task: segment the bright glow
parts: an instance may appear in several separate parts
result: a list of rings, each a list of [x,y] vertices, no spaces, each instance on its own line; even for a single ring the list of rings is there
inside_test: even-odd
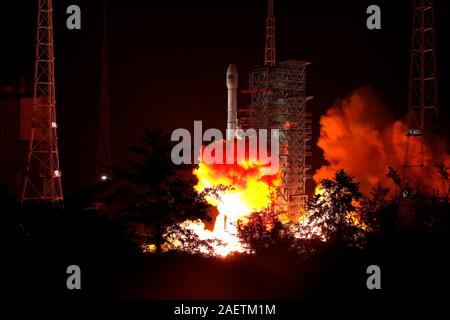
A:
[[[322,186],[321,184],[318,184],[315,189],[315,195],[323,195],[326,191]]]
[[[206,201],[211,205],[217,208],[219,213],[216,218],[213,231],[207,230],[201,221],[186,221],[183,227],[190,229],[202,239],[219,240],[220,244],[213,244],[214,254],[224,257],[233,252],[244,252],[247,250],[241,243],[238,236],[237,225],[239,221],[245,223],[249,215],[254,212],[264,210],[269,208],[273,205],[276,195],[276,188],[280,183],[280,174],[267,175],[269,165],[263,165],[260,161],[248,159],[237,164],[208,164],[201,162],[193,173],[197,178],[198,182],[194,189],[200,193],[211,188],[227,187],[220,189],[216,192],[208,192],[206,196]]]
[[[105,175],[102,175],[101,178],[102,181],[105,181],[109,178]]]
[[[54,176],[56,177],[60,177],[61,175],[60,171],[59,170],[55,170],[54,172]]]
[[[56,122],[52,122],[51,126],[53,127],[51,128],[57,128],[57,123]]]

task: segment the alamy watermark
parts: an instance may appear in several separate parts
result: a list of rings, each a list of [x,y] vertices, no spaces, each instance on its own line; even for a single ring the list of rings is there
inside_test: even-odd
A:
[[[66,272],[69,276],[67,278],[66,283],[67,289],[72,290],[80,290],[81,288],[81,270],[79,266],[77,265],[71,265],[67,267]]]
[[[171,157],[173,163],[178,165],[183,164],[199,164],[200,162],[208,164],[240,164],[246,162],[250,164],[258,163],[264,166],[266,175],[277,174],[279,167],[280,133],[278,129],[261,129],[257,130],[253,129],[227,129],[226,136],[233,136],[233,139],[225,140],[221,130],[213,128],[208,129],[203,133],[202,121],[194,121],[194,134],[192,138],[190,130],[180,128],[173,131],[171,137],[171,142],[179,142],[172,148]],[[209,142],[205,146],[204,142]]]

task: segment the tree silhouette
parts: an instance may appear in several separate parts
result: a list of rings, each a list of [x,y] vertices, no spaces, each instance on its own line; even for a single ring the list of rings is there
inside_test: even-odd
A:
[[[391,236],[392,236],[395,231],[398,218],[398,209],[401,198],[397,192],[390,196],[391,189],[389,187],[385,187],[380,184],[377,184],[368,195],[362,198],[361,203],[361,219],[367,227],[371,234],[385,237],[386,239]]]
[[[387,231],[391,233],[407,228],[414,232],[422,234],[433,232],[433,229],[445,229],[448,225],[448,214],[444,213],[448,211],[448,199],[450,191],[450,185],[446,193],[442,195],[438,190],[428,190],[421,188],[412,187],[411,183],[407,181],[402,181],[398,172],[390,167],[387,176],[395,183],[397,189],[388,202],[387,206],[378,208],[376,213],[379,221],[380,233],[384,233]],[[444,183],[448,183],[449,179],[448,168],[443,164],[434,164],[437,170]],[[385,214],[388,213],[390,217]]]
[[[255,212],[250,215],[245,223],[239,219],[238,224],[238,235],[243,245],[249,248],[250,252],[257,254],[262,254],[277,250],[289,251],[297,249],[293,225],[288,223],[283,224],[276,213],[271,210],[267,210],[265,211]]]
[[[8,241],[3,241],[2,244],[3,245],[2,252],[15,253],[21,250],[26,245],[26,232],[24,228],[20,204],[15,198],[7,187],[0,184],[0,202],[2,214],[1,215],[0,231],[2,235]]]
[[[171,149],[170,137],[159,130],[145,131],[142,145],[130,148],[141,161],[130,161],[131,169],[115,168],[115,175],[119,180],[114,196],[115,201],[121,204],[122,208],[118,211],[121,218],[132,227],[136,234],[143,228],[144,239],[146,243],[154,244],[156,253],[161,253],[163,246],[171,240],[167,232],[169,227],[186,220],[194,220],[198,219],[209,220],[208,211],[209,207],[204,200],[203,196],[198,194],[194,189],[194,181],[183,177],[181,168],[173,164],[170,157]]]
[[[308,204],[308,214],[302,222],[300,231],[303,237],[308,238],[319,238],[334,243],[357,244],[362,239],[365,232],[361,222],[361,214],[359,202],[362,200],[362,195],[359,190],[359,183],[354,181],[352,176],[347,175],[342,169],[337,171],[333,179],[325,179],[321,180],[321,185],[323,193],[315,196]]]
[[[448,186],[447,191],[444,197],[444,201],[447,203],[449,202],[450,192],[450,175],[449,173],[450,167],[445,165],[442,163],[437,163],[436,165],[435,163],[436,170],[437,169],[440,176],[443,180]]]

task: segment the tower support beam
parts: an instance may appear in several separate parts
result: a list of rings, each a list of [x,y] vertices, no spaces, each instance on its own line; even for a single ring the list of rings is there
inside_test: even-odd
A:
[[[35,65],[32,118],[30,132],[30,139],[23,186],[21,197],[22,202],[30,200],[55,202],[59,202],[63,200],[63,196],[61,179],[62,173],[60,169],[57,139],[56,103],[55,98],[54,54],[53,39],[53,17],[52,0],[38,0],[38,9]]]
[[[431,150],[434,146],[438,133],[438,107],[437,76],[435,40],[435,26],[433,4],[433,0],[414,0],[412,34],[409,86],[408,103],[408,126],[406,134],[407,138],[404,165],[406,171],[406,175],[409,179],[412,170],[416,170],[418,174],[414,175],[423,178],[423,173],[425,166],[429,165],[430,159],[425,159],[426,149]],[[420,187],[422,181],[412,181]]]
[[[274,6],[274,0],[268,0],[268,12],[266,22],[266,36],[265,55],[265,59],[264,66],[276,66],[276,61],[275,38],[275,29]]]

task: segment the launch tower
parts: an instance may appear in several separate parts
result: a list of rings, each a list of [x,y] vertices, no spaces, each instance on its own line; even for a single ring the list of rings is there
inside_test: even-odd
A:
[[[21,201],[33,200],[38,201],[59,202],[63,200],[63,196],[61,180],[61,172],[59,164],[59,157],[57,139],[56,105],[55,96],[54,57],[53,41],[52,0],[38,0],[38,7],[37,32],[33,100],[33,104],[31,124],[29,148],[26,163],[25,177],[21,197]]]
[[[438,134],[438,96],[437,92],[435,34],[433,0],[414,0],[413,16],[412,37],[410,68],[408,110],[408,120],[407,139],[404,166],[406,170],[406,177],[411,170],[417,170],[423,180],[423,171],[430,159],[424,159],[425,148],[433,148]],[[422,181],[413,181],[420,187]]]
[[[268,14],[266,22],[266,37],[265,60],[264,66],[253,67],[249,75],[249,92],[251,96],[251,101],[248,107],[239,109],[239,125],[244,129],[252,128],[257,129],[278,129],[280,133],[280,148],[279,152],[281,171],[281,184],[277,191],[277,199],[276,208],[279,213],[284,213],[291,218],[299,217],[303,212],[307,203],[306,186],[306,180],[310,178],[308,171],[311,167],[306,164],[306,157],[311,155],[308,143],[311,138],[311,114],[306,111],[306,104],[312,97],[306,95],[305,87],[306,83],[305,77],[307,62],[290,60],[278,63],[276,62],[275,37],[275,24],[273,0],[268,0]]]

